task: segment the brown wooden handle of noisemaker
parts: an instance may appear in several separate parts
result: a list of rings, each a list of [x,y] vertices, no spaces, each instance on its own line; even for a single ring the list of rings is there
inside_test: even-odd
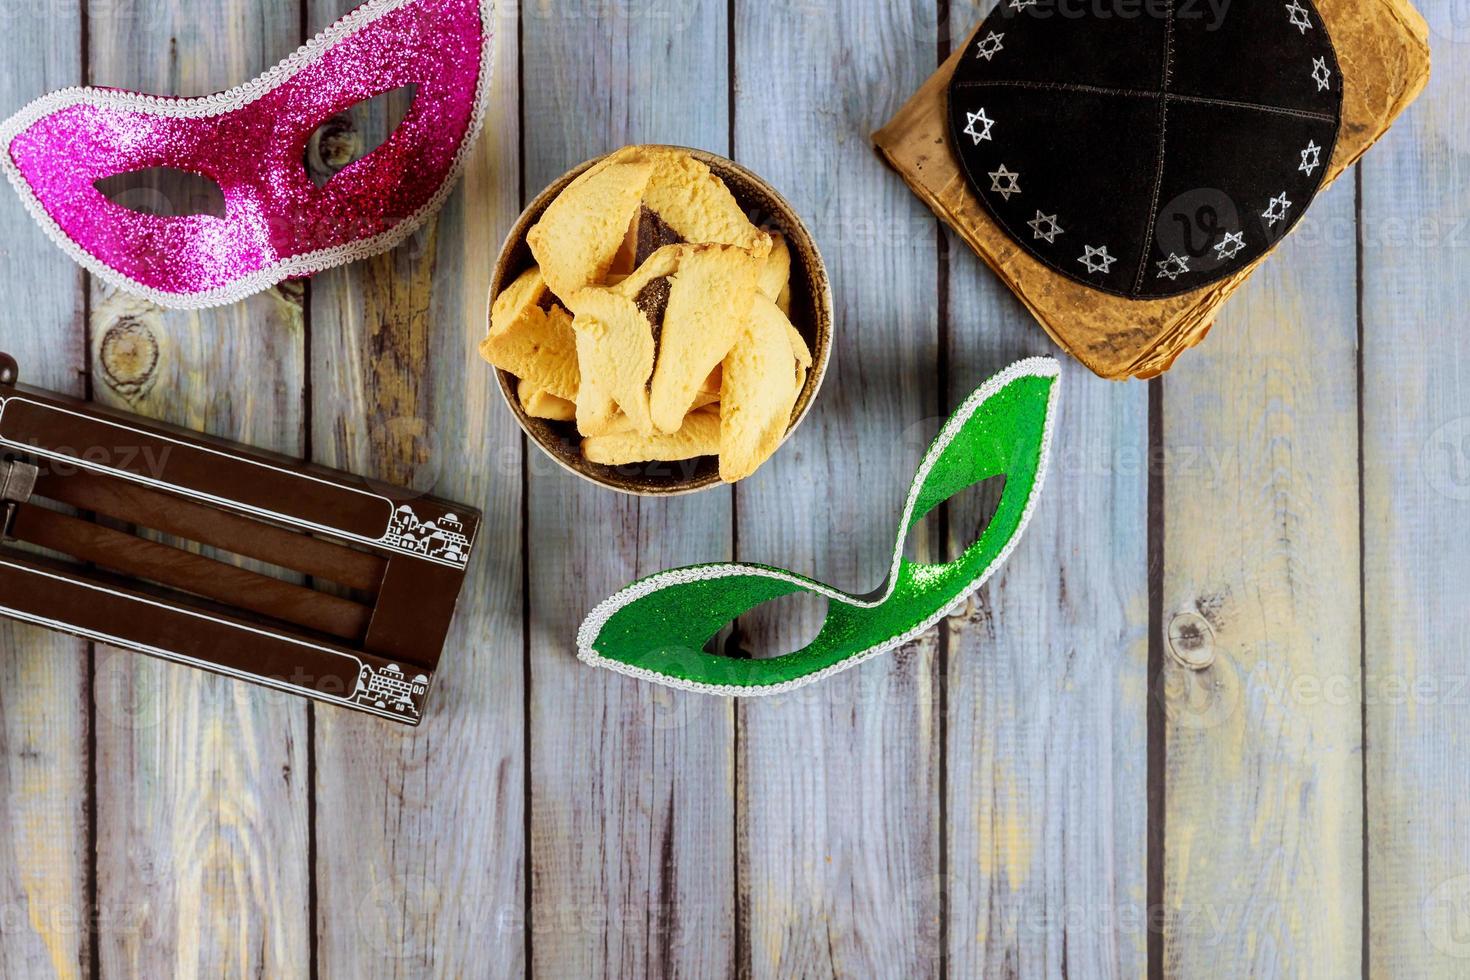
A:
[[[93,564],[110,571],[134,577],[357,643],[365,634],[373,612],[366,606],[198,555],[31,505],[22,505],[12,521],[11,535],[17,540]]]

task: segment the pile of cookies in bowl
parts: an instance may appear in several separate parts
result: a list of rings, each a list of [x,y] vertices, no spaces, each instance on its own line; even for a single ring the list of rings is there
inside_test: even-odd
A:
[[[495,271],[489,329],[479,353],[499,371],[502,390],[526,433],[555,460],[578,475],[615,490],[647,495],[684,493],[748,478],[774,454],[804,416],[821,382],[831,339],[831,300],[824,267],[808,232],[788,204],[761,179],[721,157],[677,147],[630,146],[568,173],[532,203],[508,238]]]

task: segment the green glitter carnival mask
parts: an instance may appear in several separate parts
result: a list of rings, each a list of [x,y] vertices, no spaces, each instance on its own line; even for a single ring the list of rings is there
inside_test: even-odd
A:
[[[1050,358],[1033,358],[1016,363],[975,391],[946,423],[923,460],[909,494],[887,584],[874,598],[858,597],[782,569],[748,564],[711,564],[666,571],[637,582],[600,604],[582,625],[578,637],[579,657],[587,663],[676,688],[720,695],[753,696],[779,693],[813,682],[896,648],[926,631],[983,584],[1014,548],[1031,516],[1043,486],[1059,387],[1059,364]],[[810,646],[772,659],[747,659],[707,652],[704,647],[726,624],[768,602],[800,591],[831,599],[825,624]],[[929,513],[965,489],[998,475],[1006,481],[996,512],[980,537],[953,562],[920,565],[903,558],[903,543],[911,529]]]

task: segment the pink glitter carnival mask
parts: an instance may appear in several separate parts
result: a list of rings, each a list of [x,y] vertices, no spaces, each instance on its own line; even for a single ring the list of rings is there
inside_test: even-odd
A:
[[[110,284],[172,308],[198,308],[228,304],[281,282],[386,251],[405,239],[443,204],[482,125],[491,72],[493,0],[370,0],[262,77],[230,91],[201,99],[160,98],[108,89],[67,89],[40,99],[0,126],[0,163],[35,218],[72,257]],[[410,85],[417,87],[411,110],[386,142],[318,187],[303,163],[309,138],[326,120],[358,103]],[[99,180],[163,166],[211,178],[223,192],[225,215],[154,216],[116,205],[95,187]]]

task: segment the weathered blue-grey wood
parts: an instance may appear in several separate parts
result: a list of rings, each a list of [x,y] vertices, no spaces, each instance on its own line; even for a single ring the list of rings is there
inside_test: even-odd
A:
[[[533,447],[529,454],[530,697],[532,969],[539,977],[719,976],[734,964],[735,916],[731,708],[723,701],[668,691],[583,666],[575,658],[575,629],[595,604],[635,578],[672,566],[728,558],[731,553],[731,492],[718,488],[687,499],[641,501],[594,487],[562,471]],[[728,143],[727,18],[723,0],[640,4],[537,0],[523,6],[525,187],[528,198],[582,160],[633,142],[669,142],[724,152]]]
[[[82,976],[91,957],[92,939],[86,927],[90,873],[86,809],[89,801],[87,703],[90,696],[87,645],[35,628],[0,622],[0,859],[0,906],[6,910],[0,924],[0,976]],[[24,382],[77,394],[84,392],[86,360],[83,319],[84,279],[79,269],[54,247],[7,186],[0,193],[0,297],[0,348],[20,361]],[[79,4],[70,3],[22,4],[0,11],[6,50],[27,54],[8,58],[0,77],[0,117],[47,92],[81,81]]]
[[[951,243],[943,303],[934,219],[870,154],[868,136],[934,67],[940,3],[848,0],[826,5],[727,3],[504,3],[494,109],[462,190],[424,234],[376,261],[299,283],[211,314],[168,314],[94,284],[44,238],[8,190],[0,204],[0,348],[19,356],[27,379],[160,417],[469,500],[486,509],[485,539],[424,728],[414,733],[102,648],[90,676],[86,644],[0,624],[0,976],[89,976],[94,948],[102,976],[276,975],[325,977],[723,975],[1138,976],[1149,948],[1148,859],[1164,886],[1165,934],[1154,939],[1169,976],[1352,974],[1360,969],[1363,878],[1371,976],[1459,976],[1470,959],[1464,696],[1470,415],[1461,314],[1467,270],[1465,26],[1449,1],[1425,0],[1437,65],[1432,86],[1362,168],[1362,638],[1359,631],[1357,229],[1352,179],[1334,189],[1162,384],[1163,614],[1155,652],[1203,622],[1213,666],[1148,676],[1146,387],[1100,383],[1069,362],[1048,494],[1024,543],[968,609],[904,651],[799,694],[744,706],[668,692],[577,665],[571,637],[590,606],[638,574],[732,555],[794,568],[853,589],[878,584],[912,468],[940,420],[974,385],[1017,356],[1053,350],[1039,329],[962,245]],[[833,366],[812,418],[769,466],[741,488],[673,502],[636,502],[582,485],[524,446],[474,350],[495,250],[523,200],[578,161],[630,141],[661,140],[728,152],[733,112],[736,156],[780,187],[812,224],[832,271],[839,312]],[[89,4],[90,81],[190,96],[244,82],[353,5],[352,0],[121,0]],[[0,10],[0,115],[83,76],[81,11],[72,0]],[[790,604],[744,623],[743,643],[762,653],[799,645],[817,628],[818,611]],[[938,558],[969,542],[985,512],[982,494],[924,523],[909,551]],[[1149,711],[1165,719],[1162,850],[1146,853]],[[984,12],[966,1],[949,4],[954,39]]]
[[[310,961],[307,707],[300,701],[186,668],[99,647],[97,654],[97,900],[100,908],[138,908],[135,919],[99,928],[99,959],[103,976],[238,975],[304,976]],[[304,448],[305,335],[299,286],[285,286],[226,308],[198,313],[167,313],[95,282],[90,292],[94,395],[104,402],[248,444],[299,455]],[[92,82],[170,95],[201,96],[245,82],[290,53],[300,43],[300,10],[295,0],[218,0],[205,4],[165,0],[90,4],[89,61]],[[177,208],[184,200],[177,187],[162,184],[156,193]]]
[[[477,554],[431,696],[432,714],[415,732],[388,730],[377,720],[323,707],[315,717],[317,965],[322,978],[458,976],[510,977],[524,974],[524,748],[521,532],[521,460],[519,430],[501,404],[491,371],[473,353],[482,335],[494,250],[519,211],[516,8],[505,4],[497,13],[497,61],[487,128],[459,188],[436,218],[394,252],[318,276],[311,283],[313,453],[318,461],[478,506],[485,512]],[[332,160],[312,159],[311,167],[342,166],[378,145],[408,106],[391,98],[350,112],[330,146]],[[310,0],[308,29],[318,32],[357,5],[355,0]]]
[[[1463,976],[1470,967],[1470,840],[1463,831],[1470,817],[1470,714],[1470,608],[1464,592],[1470,573],[1470,343],[1466,333],[1470,291],[1470,123],[1464,95],[1470,80],[1470,28],[1463,5],[1443,0],[1419,4],[1430,25],[1434,68],[1428,89],[1381,145],[1369,154],[1362,169],[1365,675],[1367,737],[1369,957],[1374,976]]]
[[[778,456],[739,489],[739,558],[794,569],[851,591],[878,587],[887,571],[905,494],[923,451],[925,430],[938,411],[937,256],[933,216],[874,156],[868,139],[934,67],[935,7],[929,2],[788,5],[742,0],[736,4],[736,147],[739,160],[769,179],[807,220],[827,261],[836,298],[835,343],[827,381],[812,414]],[[895,653],[797,693],[741,705],[739,740],[742,969],[752,976],[938,976],[941,961],[937,630]],[[745,628],[752,649],[763,654],[785,653],[806,643],[820,626],[820,609],[809,603],[753,616]],[[930,529],[915,546],[919,555],[933,555],[941,546]]]
[[[1203,671],[1181,667],[1167,651],[1154,688],[1165,712],[1164,961],[1170,973],[1190,977],[1353,975],[1361,963],[1362,740],[1360,708],[1352,692],[1359,673],[1358,476],[1354,187],[1349,178],[1317,198],[1307,219],[1228,304],[1204,345],[1183,354],[1163,382],[1163,604],[1160,641],[1186,659],[1215,659]]]

